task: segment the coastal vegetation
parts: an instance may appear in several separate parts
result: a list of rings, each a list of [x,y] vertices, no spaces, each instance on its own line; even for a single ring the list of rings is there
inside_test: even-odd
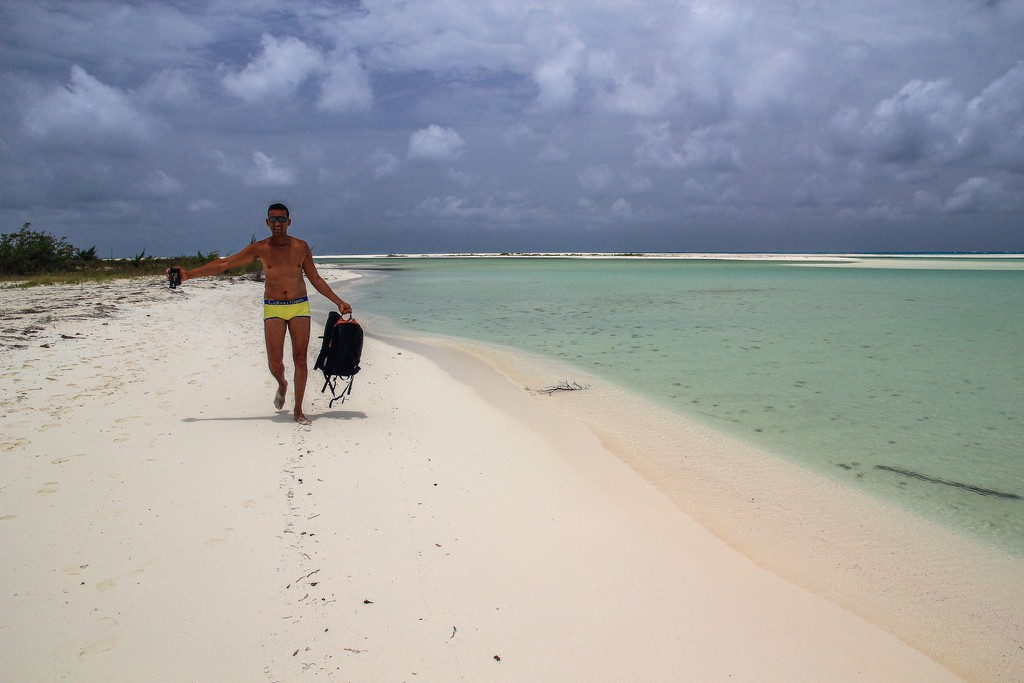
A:
[[[0,284],[9,283],[24,287],[46,284],[64,284],[145,276],[163,276],[168,266],[177,265],[188,269],[219,258],[218,252],[162,257],[147,255],[145,249],[130,258],[99,258],[96,245],[86,248],[77,247],[63,237],[57,237],[47,232],[34,230],[27,221],[17,232],[0,234]],[[245,267],[229,271],[225,275],[260,274],[260,266],[258,262]]]

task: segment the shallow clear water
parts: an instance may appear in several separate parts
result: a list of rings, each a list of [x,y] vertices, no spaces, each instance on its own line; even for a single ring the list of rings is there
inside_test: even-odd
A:
[[[1024,555],[1024,271],[914,268],[853,268],[762,262],[611,259],[460,259],[379,260],[392,271],[353,290],[358,307],[412,330],[498,343],[567,361],[677,411],[940,522]]]

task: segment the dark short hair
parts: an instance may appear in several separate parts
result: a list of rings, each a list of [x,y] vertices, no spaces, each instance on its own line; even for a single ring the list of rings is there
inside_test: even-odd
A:
[[[269,206],[267,212],[269,217],[270,211],[284,211],[287,217],[291,217],[288,208],[282,203],[274,203]]]

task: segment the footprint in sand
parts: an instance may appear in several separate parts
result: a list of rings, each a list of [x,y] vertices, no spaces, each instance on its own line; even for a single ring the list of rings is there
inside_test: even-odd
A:
[[[42,488],[36,492],[38,496],[39,495],[47,495],[55,493],[59,490],[59,482],[46,482]]]
[[[7,521],[16,519],[19,516],[15,514],[10,514],[8,515],[4,515],[0,516],[0,521]]]
[[[31,442],[30,440],[22,438],[17,438],[12,441],[0,442],[0,450],[11,451],[28,446]]]
[[[222,530],[221,535],[207,540],[205,544],[209,547],[214,547],[227,541],[235,530],[232,528],[226,528]]]
[[[100,581],[96,584],[96,588],[102,591],[106,591],[116,587],[119,581],[126,578],[143,574],[145,570],[144,568],[137,568],[125,574]]]
[[[242,501],[245,508],[255,508],[259,501],[267,500],[271,500],[276,498],[277,494],[269,494],[267,495]]]
[[[103,617],[96,620],[91,628],[91,640],[80,650],[79,659],[95,654],[112,650],[121,640],[119,623],[115,619],[108,617]]]
[[[67,463],[73,458],[86,457],[86,453],[79,453],[71,456],[61,457],[57,458],[51,461],[51,464],[57,465],[61,465]]]

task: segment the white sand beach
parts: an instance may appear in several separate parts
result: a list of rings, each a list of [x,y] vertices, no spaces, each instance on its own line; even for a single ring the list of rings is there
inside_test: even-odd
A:
[[[614,453],[592,431],[479,360],[447,354],[443,365],[417,347],[398,346],[369,334],[351,399],[330,409],[312,372],[304,403],[313,426],[301,427],[271,405],[275,385],[266,369],[258,283],[210,279],[193,281],[173,292],[158,280],[0,291],[3,326],[0,398],[0,681],[639,681],[939,681],[977,678],[985,663],[941,660],[849,610],[760,566],[690,517]]]

